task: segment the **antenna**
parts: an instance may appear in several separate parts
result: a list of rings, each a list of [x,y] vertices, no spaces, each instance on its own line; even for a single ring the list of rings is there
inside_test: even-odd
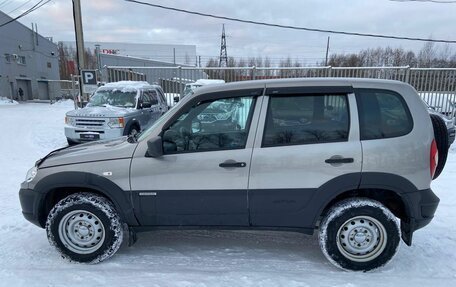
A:
[[[221,45],[220,52],[219,67],[227,67],[228,63],[227,49],[226,44],[226,40],[224,24],[223,24],[222,28]]]

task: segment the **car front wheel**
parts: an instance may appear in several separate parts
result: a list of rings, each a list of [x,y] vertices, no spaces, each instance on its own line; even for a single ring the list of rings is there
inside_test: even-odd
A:
[[[123,230],[121,220],[112,203],[105,198],[95,194],[89,193],[78,193],[69,196],[59,201],[50,212],[46,224],[46,229],[49,242],[60,252],[63,257],[69,260],[84,263],[98,263],[112,256],[121,246],[123,239]]]

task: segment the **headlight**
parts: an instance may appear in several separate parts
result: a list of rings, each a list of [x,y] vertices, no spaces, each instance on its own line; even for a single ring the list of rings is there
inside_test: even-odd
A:
[[[35,177],[37,173],[37,168],[36,166],[28,170],[26,177],[26,182],[32,182]]]
[[[120,118],[110,118],[108,122],[108,126],[111,128],[123,128],[125,126],[124,122],[124,118],[122,117],[118,117]]]
[[[75,118],[73,117],[66,116],[65,119],[65,124],[72,126],[76,125],[75,124]]]

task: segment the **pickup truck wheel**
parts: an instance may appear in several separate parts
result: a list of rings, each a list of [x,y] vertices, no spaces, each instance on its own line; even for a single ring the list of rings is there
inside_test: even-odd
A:
[[[134,136],[139,133],[140,129],[136,126],[132,126],[129,131],[128,134],[130,136]]]
[[[443,119],[437,115],[433,114],[430,115],[434,131],[434,138],[436,142],[438,153],[438,161],[435,173],[433,179],[435,179],[440,175],[443,170],[447,160],[449,145],[449,140],[448,131],[445,123]]]
[[[340,202],[330,209],[322,221],[319,233],[320,246],[326,258],[333,264],[338,267],[346,270],[359,271],[367,271],[381,267],[390,261],[397,252],[400,240],[400,231],[397,219],[384,205],[377,201],[363,198],[352,198]]]
[[[63,258],[73,261],[84,263],[98,263],[112,256],[120,247],[122,243],[124,233],[121,220],[112,203],[105,198],[92,193],[78,193],[69,196],[58,202],[50,212],[46,224],[47,237],[51,245],[55,246],[61,254]]]

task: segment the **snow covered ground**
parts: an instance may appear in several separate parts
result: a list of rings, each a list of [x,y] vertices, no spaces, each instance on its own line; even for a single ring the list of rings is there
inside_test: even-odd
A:
[[[407,247],[402,242],[398,254],[389,265],[380,270],[368,273],[345,272],[335,268],[325,259],[319,248],[316,237],[283,232],[189,231],[163,231],[140,234],[138,242],[132,248],[124,247],[108,261],[95,265],[69,263],[61,259],[55,250],[49,245],[44,231],[28,222],[22,216],[18,196],[19,185],[23,180],[27,171],[37,159],[52,150],[66,144],[63,129],[65,112],[72,109],[72,102],[52,104],[22,104],[0,107],[0,286],[303,286],[456,286],[456,190],[452,187],[456,180],[456,149],[451,151],[446,168],[439,179],[433,183],[433,189],[441,199],[434,221],[427,227],[415,233],[413,247]]]

